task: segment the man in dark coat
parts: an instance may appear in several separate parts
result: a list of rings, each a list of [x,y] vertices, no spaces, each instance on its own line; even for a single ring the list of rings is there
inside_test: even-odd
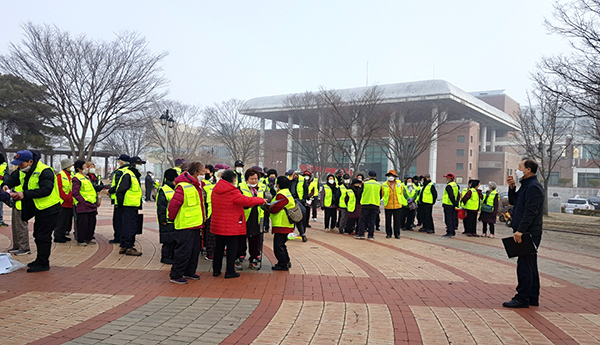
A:
[[[517,192],[515,180],[511,175],[507,180],[509,187],[509,203],[514,205],[512,223],[514,241],[521,244],[523,235],[530,236],[537,247],[540,245],[542,234],[544,197],[544,191],[536,176],[538,165],[533,159],[523,159],[514,175],[520,180],[521,186]],[[504,307],[513,308],[526,308],[539,305],[539,296],[540,284],[537,263],[537,253],[518,257],[517,268],[518,284],[516,289],[517,293],[510,301],[502,303]]]
[[[154,181],[152,177],[152,172],[148,171],[146,176],[145,177],[145,194],[146,192],[145,201],[147,202],[152,201],[152,193],[154,186]]]

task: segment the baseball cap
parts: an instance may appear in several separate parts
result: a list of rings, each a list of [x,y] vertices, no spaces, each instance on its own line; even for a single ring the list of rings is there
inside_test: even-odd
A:
[[[397,174],[395,170],[389,170],[387,174],[384,176],[392,176],[397,177]]]
[[[377,175],[378,174],[374,171],[369,171],[368,174],[369,177],[376,177]]]
[[[31,151],[27,150],[20,150],[22,151],[18,151],[14,158],[14,160],[10,163],[13,165],[19,165],[23,163],[28,161],[33,160],[33,154]]]
[[[130,158],[130,163],[135,164],[146,164],[146,161],[143,161],[140,157],[136,156]]]
[[[451,173],[449,173],[443,176],[446,177],[454,179],[455,177],[455,175]]]
[[[132,158],[130,156],[125,154],[121,154],[118,158],[118,160],[124,161],[128,161]]]
[[[289,170],[285,173],[286,176],[290,176],[294,174],[295,172],[295,170],[291,169]]]

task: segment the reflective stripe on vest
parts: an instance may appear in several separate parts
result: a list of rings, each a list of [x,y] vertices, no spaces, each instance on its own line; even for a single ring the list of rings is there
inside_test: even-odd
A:
[[[111,188],[114,187],[118,186],[118,183],[121,181],[116,181],[116,175],[117,171],[121,171],[123,172],[127,167],[128,166],[124,165],[115,170],[115,171],[112,178],[111,184]],[[116,193],[114,193],[110,195],[111,199],[116,202]],[[121,177],[123,176],[121,173]]]
[[[79,172],[73,177],[78,179],[81,182],[80,193],[84,200],[93,204],[97,203],[97,193],[95,190],[93,185],[89,179],[84,175]],[[74,205],[77,205],[78,203],[77,199],[73,198]]]
[[[168,206],[170,201],[173,197],[174,195],[174,191],[169,185],[165,184],[159,189],[163,192],[167,201],[167,209],[168,211]],[[167,218],[167,223],[173,223],[171,222],[170,222],[168,216]],[[158,201],[157,203],[157,209],[158,207]],[[157,223],[158,221],[158,216],[157,218]]]
[[[272,227],[294,228],[294,224],[290,223],[286,213],[285,209],[290,209],[295,207],[295,201],[290,193],[289,189],[283,189],[278,191],[276,195],[284,195],[288,200],[288,204],[283,209],[276,213],[270,215],[270,219],[272,223]]]
[[[451,186],[455,201],[458,198],[459,188],[457,184],[453,181],[452,181],[447,184],[447,185]],[[447,195],[446,188],[444,188],[444,191],[442,203],[445,205],[449,205],[453,206],[452,202],[450,200],[449,196]]]
[[[350,188],[348,188],[346,192],[346,193],[348,197],[347,207],[347,211],[351,213],[355,211],[356,209],[356,197],[354,191]]]
[[[370,179],[364,182],[363,187],[363,193],[360,201],[361,205],[369,205],[380,206],[381,196],[381,185],[375,180]]]
[[[240,190],[242,194],[248,197],[254,197],[249,187],[246,182],[240,184]],[[257,207],[258,213],[258,225],[264,217],[264,211],[261,207]],[[244,209],[245,219],[247,222],[249,218],[252,210],[252,207],[251,207]],[[257,191],[257,195],[256,196],[264,199],[264,194],[266,189],[259,187]]]
[[[388,182],[386,182],[382,184],[383,196],[384,206],[387,206],[390,199],[390,195],[391,187],[390,187]],[[401,205],[402,203],[402,188],[403,186],[401,182],[396,180],[395,183],[396,183],[395,190],[397,200]]]
[[[26,190],[32,190],[39,189],[39,178],[42,172],[46,169],[50,169],[54,178],[54,183],[53,188],[51,194],[45,197],[33,199],[35,206],[38,210],[43,210],[53,206],[62,202],[59,192],[58,187],[57,178],[52,168],[38,161],[35,169],[31,176],[30,176]],[[25,175],[27,174],[21,171],[20,174],[20,182],[23,187],[24,185]]]
[[[464,189],[463,193],[465,193],[469,190],[471,191],[471,196],[464,205],[463,207],[467,210],[476,211],[480,209],[481,205],[479,196],[478,192],[474,188],[470,188],[470,189]]]
[[[131,185],[125,194],[122,207],[123,206],[137,207],[141,206],[142,192],[139,180],[137,178],[133,172],[128,169],[123,170],[123,175],[119,181],[117,187],[117,191],[120,184],[123,179],[123,176],[126,174],[130,175]]]
[[[64,170],[61,170],[58,175],[61,180],[62,184],[62,189],[64,193],[65,194],[69,194],[72,190],[72,182],[71,180],[73,176],[69,171],[68,175]]]
[[[324,194],[324,199],[323,206],[326,207],[330,207],[332,206],[333,196],[332,190],[330,186],[329,185],[325,185],[323,186]]]
[[[347,191],[348,190],[344,184],[343,183],[340,187],[340,196],[339,207],[342,208],[347,208],[345,198]]]
[[[422,195],[422,199],[423,203],[432,204],[434,203],[433,196],[431,189],[433,188],[434,184],[431,182],[424,187],[423,186]]]
[[[184,200],[174,220],[174,225],[176,230],[195,228],[203,224],[204,220],[203,218],[202,205],[200,201],[200,196],[195,186],[187,182],[180,182],[176,187],[182,187],[184,195]],[[169,216],[170,220],[173,217]]]

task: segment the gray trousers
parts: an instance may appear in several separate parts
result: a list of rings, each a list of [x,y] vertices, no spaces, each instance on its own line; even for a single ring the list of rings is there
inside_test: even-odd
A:
[[[342,233],[346,230],[347,223],[348,219],[348,212],[347,208],[341,208],[340,214],[339,225],[339,232]]]
[[[21,219],[21,211],[14,207],[12,209],[12,228],[13,244],[13,248],[17,248],[23,251],[30,251],[29,238],[28,223]]]

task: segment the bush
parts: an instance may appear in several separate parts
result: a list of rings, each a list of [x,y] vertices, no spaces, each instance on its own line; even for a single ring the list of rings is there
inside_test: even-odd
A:
[[[600,217],[600,210],[594,210],[578,209],[574,209],[573,214],[579,215],[590,216]]]
[[[567,178],[559,178],[558,182],[559,184],[560,185],[564,185],[562,186],[566,185],[571,184],[572,180],[573,179]]]
[[[588,181],[590,185],[591,186],[595,188],[596,188],[600,187],[600,180],[596,179],[592,179]]]

